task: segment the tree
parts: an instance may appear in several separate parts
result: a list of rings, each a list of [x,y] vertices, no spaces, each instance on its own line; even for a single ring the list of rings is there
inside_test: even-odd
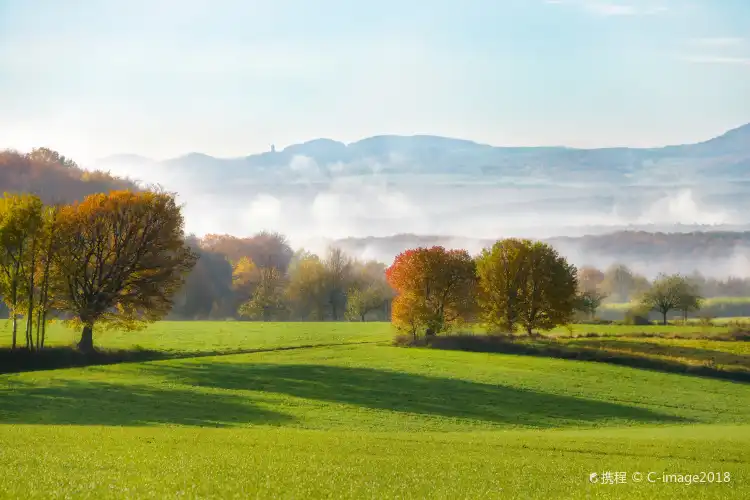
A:
[[[393,298],[393,291],[385,280],[385,267],[382,263],[371,261],[363,263],[355,261],[353,264],[352,283],[347,293],[347,307],[345,315],[349,320],[358,320],[364,322],[367,314],[374,311],[381,310],[385,313],[386,303]]]
[[[6,195],[0,201],[0,283],[2,287],[2,294],[8,307],[12,321],[12,349],[16,349],[18,330],[18,314],[24,311],[24,305],[29,305],[33,310],[33,295],[38,237],[42,227],[42,204],[40,199],[34,195]],[[32,313],[27,309],[26,344],[30,347],[29,317]]]
[[[242,257],[236,263],[233,268],[232,277],[232,288],[235,298],[235,309],[249,300],[252,296],[254,291],[261,279],[261,272],[252,260],[247,257]]]
[[[483,321],[489,328],[503,328],[510,332],[514,331],[517,325],[522,326],[529,335],[536,329],[547,330],[570,321],[576,304],[577,270],[549,245],[524,239],[507,239],[496,242],[491,249],[485,249],[477,260],[480,314]]]
[[[392,321],[398,328],[407,330],[416,338],[418,328],[427,328],[436,334],[450,329],[470,318],[474,310],[474,299],[476,279],[474,262],[466,250],[447,250],[439,245],[429,248],[419,248],[405,251],[398,255],[391,266],[386,271],[386,279],[397,295],[393,302]]]
[[[322,262],[325,269],[325,283],[327,294],[327,301],[330,308],[332,320],[337,322],[345,310],[346,306],[346,293],[350,285],[351,279],[352,260],[339,248],[332,247],[328,249],[326,259]]]
[[[173,296],[183,283],[183,276],[193,268],[197,257],[184,242],[182,215],[173,195],[161,192],[144,192],[116,191],[111,193],[87,196],[82,202],[63,207],[58,216],[55,247],[62,250],[54,255],[53,262],[61,276],[65,288],[60,307],[74,316],[73,323],[83,327],[79,347],[83,351],[93,350],[93,328],[96,323],[132,329],[144,326],[146,322],[161,319],[171,308]]]
[[[198,239],[194,237],[187,237],[186,242],[198,257],[196,264],[187,277],[185,283],[175,298],[175,303],[170,315],[183,319],[187,318],[192,319],[225,318],[236,315],[238,303],[234,302],[235,295],[232,289],[233,268],[224,255],[201,248]]]
[[[691,310],[699,306],[701,298],[685,277],[678,274],[668,275],[660,274],[654,282],[650,290],[643,294],[640,302],[644,309],[657,311],[663,316],[663,324],[667,325],[667,314],[673,310]]]
[[[478,281],[478,290],[477,299],[482,323],[489,329],[499,329],[506,332],[514,332],[520,319],[520,313],[522,294],[528,270],[525,261],[528,246],[524,240],[514,239],[506,239],[497,242],[489,249],[484,249],[476,261]]]
[[[317,256],[312,254],[306,254],[295,262],[290,272],[286,291],[286,295],[290,304],[293,316],[302,319],[312,319],[321,321],[325,319],[328,306],[329,296],[327,288],[326,268]]]
[[[286,305],[284,301],[284,277],[280,271],[274,267],[269,267],[260,269],[260,279],[254,290],[251,298],[240,307],[239,311],[240,315],[256,320],[269,321],[275,319],[280,319],[285,316],[286,309]]]
[[[590,266],[583,266],[578,271],[578,276],[579,288],[582,292],[597,291],[601,291],[602,285],[605,279],[605,274],[597,268]]]
[[[576,300],[576,309],[592,318],[594,318],[599,307],[607,296],[603,293],[595,289],[591,290],[587,290],[579,291]]]
[[[687,321],[689,313],[700,310],[704,300],[700,292],[699,284],[690,278],[684,278],[682,288],[681,286],[677,308],[683,312],[683,320]]]

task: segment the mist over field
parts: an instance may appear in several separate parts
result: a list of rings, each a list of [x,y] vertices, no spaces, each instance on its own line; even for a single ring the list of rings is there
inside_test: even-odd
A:
[[[512,236],[551,240],[574,264],[604,267],[620,261],[649,276],[664,272],[691,272],[697,269],[708,276],[750,275],[750,265],[744,245],[732,244],[717,254],[688,252],[678,255],[646,255],[628,248],[588,249],[580,240],[556,238],[604,234],[626,229],[652,232],[739,231],[750,229],[746,215],[750,210],[750,181],[743,179],[740,167],[720,172],[697,154],[677,164],[668,157],[686,154],[644,150],[587,150],[524,148],[524,158],[493,156],[500,149],[444,138],[431,138],[432,149],[405,144],[425,142],[423,138],[391,138],[387,145],[352,153],[352,147],[324,139],[244,158],[219,159],[197,154],[160,162],[132,156],[109,157],[93,166],[147,184],[158,184],[177,193],[184,208],[187,231],[200,236],[211,233],[246,236],[265,229],[286,234],[294,246],[319,251],[334,242],[355,256],[390,262],[398,252],[421,243],[465,248],[475,254],[496,239]],[[569,161],[580,162],[587,168],[562,169],[548,167]],[[460,142],[460,146],[445,147],[445,141]],[[419,235],[417,239],[395,235]]]

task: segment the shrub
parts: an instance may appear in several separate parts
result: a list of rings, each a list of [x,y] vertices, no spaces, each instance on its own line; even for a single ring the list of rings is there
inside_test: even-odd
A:
[[[652,324],[648,317],[648,313],[644,313],[644,311],[637,309],[630,309],[625,314],[625,318],[623,322],[625,325],[636,326],[643,326]]]

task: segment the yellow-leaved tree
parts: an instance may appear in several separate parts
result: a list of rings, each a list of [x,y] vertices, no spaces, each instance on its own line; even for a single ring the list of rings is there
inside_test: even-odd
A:
[[[163,192],[149,192],[114,191],[108,194],[88,195],[82,202],[62,207],[58,213],[53,238],[56,251],[51,260],[60,278],[60,308],[74,317],[68,321],[83,328],[78,348],[85,351],[93,350],[93,329],[95,324],[134,330],[165,316],[172,306],[172,298],[182,285],[185,274],[191,270],[196,261],[196,256],[185,243],[181,210],[172,194]]]

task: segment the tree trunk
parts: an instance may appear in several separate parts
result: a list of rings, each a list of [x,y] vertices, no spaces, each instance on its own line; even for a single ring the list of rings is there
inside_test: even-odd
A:
[[[44,348],[46,329],[46,311],[42,311],[42,322],[41,345],[42,350]]]
[[[15,304],[11,309],[13,327],[12,328],[12,350],[15,350],[17,342],[17,319],[15,309]]]
[[[94,350],[93,343],[93,325],[84,325],[78,347],[81,351],[86,352],[90,352]]]
[[[667,324],[667,311],[663,312],[663,325],[666,326]]]
[[[37,309],[36,328],[36,351],[40,350],[41,346],[40,342],[40,338],[41,316],[41,309]]]
[[[361,314],[361,322],[365,322],[365,314]]]

